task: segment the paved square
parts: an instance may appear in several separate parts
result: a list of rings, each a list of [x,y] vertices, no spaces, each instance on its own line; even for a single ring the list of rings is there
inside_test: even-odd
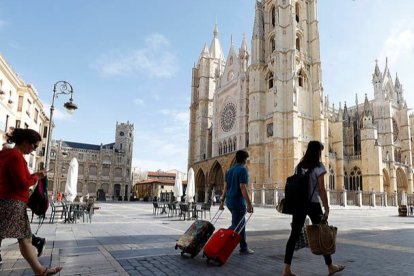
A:
[[[207,264],[201,253],[193,259],[180,257],[179,251],[174,250],[175,242],[193,221],[181,221],[178,216],[153,215],[152,204],[148,203],[132,202],[130,203],[97,203],[101,208],[95,214],[92,223],[65,224],[61,222],[53,224],[44,224],[39,231],[39,235],[47,238],[47,245],[44,254],[40,259],[44,265],[62,265],[64,269],[60,275],[244,275],[281,275],[285,246],[289,233],[290,217],[276,212],[274,208],[255,208],[255,212],[247,227],[248,244],[256,253],[252,255],[241,256],[236,249],[228,263],[220,267]],[[333,258],[334,262],[346,265],[346,270],[336,275],[414,275],[414,217],[398,217],[397,208],[347,209],[333,207],[329,222],[338,227],[337,250]],[[8,239],[3,241],[1,254],[4,262],[0,269],[0,275],[32,275],[30,268],[20,254],[16,240]],[[308,248],[295,252],[291,269],[299,275],[328,275],[322,256],[313,255]],[[226,210],[216,224],[216,229],[230,226],[230,213]],[[32,223],[32,228],[35,232],[38,224]],[[216,205],[212,210],[212,215],[218,210]]]

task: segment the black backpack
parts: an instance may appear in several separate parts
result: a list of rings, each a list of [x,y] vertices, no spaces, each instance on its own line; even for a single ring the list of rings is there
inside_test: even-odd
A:
[[[46,177],[42,179],[39,179],[37,184],[34,190],[30,196],[27,205],[32,211],[35,214],[39,216],[44,216],[49,206],[49,200],[47,191],[48,181]]]
[[[285,197],[282,204],[282,213],[287,214],[292,214],[299,213],[304,211],[308,205],[315,190],[314,188],[311,196],[309,196],[309,176],[313,169],[309,169],[303,174],[301,167],[297,167],[297,173],[287,178],[285,188]]]

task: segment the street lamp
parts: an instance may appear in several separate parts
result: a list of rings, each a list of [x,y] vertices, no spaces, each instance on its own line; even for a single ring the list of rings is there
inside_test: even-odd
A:
[[[73,90],[72,85],[65,81],[59,81],[54,84],[52,101],[50,109],[49,126],[46,147],[45,168],[49,169],[50,153],[51,141],[51,137],[53,124],[52,117],[53,119],[54,105],[55,98],[58,98],[58,95],[70,95],[70,97],[69,101],[64,104],[64,107],[70,112],[72,112],[77,109],[77,105],[73,103]]]

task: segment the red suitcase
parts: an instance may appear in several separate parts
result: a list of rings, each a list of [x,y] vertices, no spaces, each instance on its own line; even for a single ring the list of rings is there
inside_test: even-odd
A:
[[[215,230],[214,223],[216,223],[220,216],[222,212],[219,210],[213,217],[211,221],[197,220],[190,226],[184,234],[180,237],[175,246],[175,249],[182,249],[181,255],[183,256],[188,254],[193,258],[199,253]]]
[[[251,213],[246,220],[244,225],[240,226],[241,221],[237,226],[235,230],[229,229],[225,229],[221,228],[215,233],[212,236],[205,246],[204,249],[203,256],[207,256],[207,262],[211,261],[211,260],[216,262],[220,265],[225,264],[235,248],[239,243],[241,239],[241,235],[239,234],[246,225],[251,216]]]

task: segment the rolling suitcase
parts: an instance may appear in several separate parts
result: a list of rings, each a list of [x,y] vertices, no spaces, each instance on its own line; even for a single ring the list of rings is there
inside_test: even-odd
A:
[[[219,210],[214,216],[211,221],[200,220],[196,220],[179,239],[175,245],[175,249],[181,248],[181,256],[189,255],[193,258],[199,253],[215,230],[213,223],[213,221],[217,222],[218,219],[223,211]]]
[[[225,229],[221,228],[215,233],[212,236],[205,246],[204,249],[203,256],[207,256],[207,262],[213,261],[221,265],[225,264],[233,251],[239,243],[241,239],[240,232],[246,225],[252,214],[251,213],[245,221],[244,225],[241,225],[242,219],[239,223],[234,230],[230,229]]]

